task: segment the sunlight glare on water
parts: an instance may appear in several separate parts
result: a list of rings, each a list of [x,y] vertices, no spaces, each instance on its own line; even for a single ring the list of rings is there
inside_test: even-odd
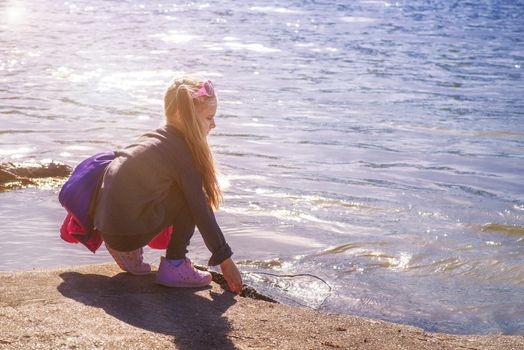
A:
[[[14,26],[18,24],[24,20],[27,9],[18,1],[8,1],[5,7],[4,17],[5,23],[10,26]]]

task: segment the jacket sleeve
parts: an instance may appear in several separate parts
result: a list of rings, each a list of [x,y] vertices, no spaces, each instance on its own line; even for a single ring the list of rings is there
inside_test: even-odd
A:
[[[217,223],[213,210],[207,203],[203,188],[202,177],[195,167],[193,160],[187,145],[184,145],[177,154],[177,180],[180,188],[185,198],[196,225],[201,233],[205,244],[212,254],[208,264],[212,266],[218,265],[223,261],[232,256],[232,251],[227,243],[221,230]]]

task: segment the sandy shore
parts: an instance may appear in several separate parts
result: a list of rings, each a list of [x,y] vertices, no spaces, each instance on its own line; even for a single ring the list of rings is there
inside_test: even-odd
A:
[[[0,273],[0,349],[238,349],[497,349],[524,349],[524,336],[463,336],[424,332],[417,328],[362,318],[324,313],[308,309],[292,307],[235,295],[226,291],[218,284],[202,289],[170,289],[154,284],[154,275],[138,277],[123,273],[113,263],[54,270]]]

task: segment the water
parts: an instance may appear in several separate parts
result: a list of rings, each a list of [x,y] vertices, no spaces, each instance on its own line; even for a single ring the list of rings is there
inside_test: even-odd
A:
[[[343,5],[327,1],[245,2],[231,1],[185,3],[166,1],[4,1],[0,1],[0,160],[13,162],[52,159],[73,165],[96,152],[123,147],[162,121],[162,92],[175,74],[196,72],[214,81],[220,99],[217,126],[210,138],[220,169],[226,202],[217,216],[248,283],[284,302],[419,326],[431,331],[489,334],[524,334],[524,126],[523,119],[524,1],[482,1],[470,2],[430,1],[411,2],[353,1]],[[0,193],[0,227],[2,232],[0,270],[19,270],[111,261],[105,249],[93,255],[81,246],[62,243],[56,233],[65,213],[57,201],[58,186]],[[210,256],[197,234],[189,256],[202,264]],[[147,258],[156,262],[161,252],[148,250]]]

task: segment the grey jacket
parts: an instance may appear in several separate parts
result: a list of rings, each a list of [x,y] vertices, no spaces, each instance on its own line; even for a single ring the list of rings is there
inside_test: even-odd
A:
[[[174,218],[182,195],[194,221],[212,255],[209,264],[214,266],[232,255],[231,249],[226,242],[223,234],[217,223],[212,209],[207,203],[202,184],[202,178],[195,166],[190,151],[182,133],[174,127],[165,126],[143,135],[137,143],[116,152],[117,157],[107,167],[95,204],[94,217],[94,226],[105,234],[129,236],[138,235],[151,235],[151,239],[169,225],[175,225]]]

